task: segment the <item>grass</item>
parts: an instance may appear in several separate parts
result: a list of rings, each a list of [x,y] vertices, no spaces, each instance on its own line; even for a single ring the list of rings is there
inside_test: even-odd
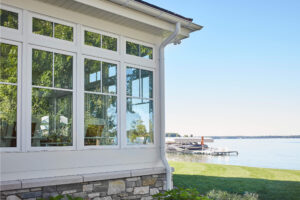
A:
[[[210,164],[187,162],[181,162],[169,161],[170,165],[175,168],[175,170],[173,178],[175,187],[196,188],[201,194],[205,194],[211,190],[221,190],[233,193],[243,194],[245,192],[257,193],[259,195],[259,199],[264,200],[300,200],[300,170],[288,170],[272,169],[236,166],[226,165]]]

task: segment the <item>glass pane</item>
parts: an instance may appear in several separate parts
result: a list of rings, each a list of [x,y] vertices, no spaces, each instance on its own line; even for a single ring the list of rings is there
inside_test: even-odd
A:
[[[12,45],[10,44],[0,43],[0,82],[6,82],[13,83],[17,83],[17,75],[18,57],[18,46]]]
[[[32,142],[32,146],[71,146],[72,144],[72,92],[66,91],[62,91],[46,89],[34,88],[32,90],[32,125],[31,123],[32,136],[31,140]]]
[[[130,55],[140,56],[139,55],[139,44],[134,43],[132,42],[128,42],[127,40],[126,45],[126,53]]]
[[[32,85],[41,86],[53,87],[52,75],[53,67],[53,53],[51,52],[41,50],[33,49],[32,52]]]
[[[56,88],[59,88],[72,89],[72,84],[73,78],[72,80],[73,70],[73,58],[72,56],[55,53],[54,56],[54,83]]]
[[[141,45],[140,48],[140,56],[148,59],[153,59],[153,49],[154,48],[148,47]]]
[[[73,41],[73,27],[60,24],[56,24],[55,22],[54,27],[54,32],[55,38],[61,39],[69,41]]]
[[[117,51],[117,38],[110,37],[108,36],[102,35],[102,48],[110,50]]]
[[[33,18],[33,25],[32,29],[33,33],[41,35],[53,37],[53,23],[49,21],[44,20],[36,18]]]
[[[0,147],[16,147],[17,131],[17,86],[0,84]]]
[[[85,60],[84,64],[85,70],[85,91],[88,91],[101,92],[101,62],[96,60],[86,59]]]
[[[139,92],[140,88],[139,83],[139,72],[140,70],[135,68],[127,67],[126,77],[127,83],[127,95],[130,96],[138,97],[140,96]]]
[[[117,65],[109,63],[103,62],[102,63],[102,71],[103,75],[102,84],[102,92],[105,93],[114,93],[114,95],[117,91]]]
[[[18,29],[18,13],[13,12],[1,9],[0,10],[0,25],[6,27],[16,29]]]
[[[86,31],[85,32],[85,37],[84,35],[85,44],[88,45],[96,47],[99,47],[100,49],[101,45],[101,35],[97,33]]]
[[[127,98],[127,105],[126,120],[127,142],[129,144],[146,144],[153,143],[153,101],[151,100],[136,99],[132,98]]]
[[[94,94],[85,94],[85,145],[117,145],[117,97],[113,96],[102,95]]]
[[[145,70],[141,70],[141,76],[142,92],[142,97],[145,98],[153,98],[153,72],[151,71]]]

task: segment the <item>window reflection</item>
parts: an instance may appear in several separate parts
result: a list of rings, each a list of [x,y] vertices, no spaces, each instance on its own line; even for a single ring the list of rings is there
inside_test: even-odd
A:
[[[127,98],[127,109],[126,116],[127,143],[130,144],[146,144],[153,143],[153,101],[151,100],[147,100],[131,98]]]
[[[103,62],[102,63],[103,79],[103,83],[102,92],[105,93],[111,93],[115,94],[117,90],[117,66],[114,64]]]
[[[96,60],[89,59],[85,59],[84,63],[85,71],[85,90],[88,91],[101,92],[101,62]]]
[[[59,39],[70,41],[73,41],[73,27],[56,23],[49,21],[33,17],[32,20],[32,31],[33,33],[45,36],[52,37]]]
[[[16,147],[17,133],[17,86],[0,84],[0,147]]]
[[[153,48],[142,45],[135,43],[127,41],[126,44],[126,54],[137,56],[149,59],[153,59]]]
[[[13,83],[17,83],[17,74],[18,56],[18,47],[14,45],[4,43],[0,43],[0,82]]]
[[[53,53],[51,52],[41,50],[33,49],[32,52],[32,85],[52,87],[53,85],[53,77],[52,79],[53,73]]]
[[[32,132],[32,146],[71,146],[72,144],[72,92],[66,91],[52,90],[48,89],[32,88],[32,124],[31,128]]]
[[[18,29],[18,13],[12,12],[7,10],[1,9],[0,10],[0,26],[1,26],[14,29]]]
[[[143,98],[152,98],[153,96],[153,72],[151,71],[145,70],[141,70],[141,73],[142,95]]]
[[[85,45],[93,46],[95,47],[99,47],[100,49],[101,45],[101,35],[93,32],[87,31],[85,31],[84,42],[85,40]]]
[[[153,49],[150,47],[145,46],[141,45],[140,46],[140,55],[141,57],[149,59],[153,59]]]
[[[127,67],[126,77],[127,83],[127,95],[130,96],[139,97],[140,95],[140,73],[139,69],[134,68],[130,67]]]
[[[0,100],[0,147],[16,147],[17,143],[17,87],[18,55],[18,46],[4,43],[0,43],[0,83]]]
[[[90,145],[113,145],[117,144],[117,96],[112,96],[96,94],[90,94],[86,93],[85,96],[85,145],[89,146]]]

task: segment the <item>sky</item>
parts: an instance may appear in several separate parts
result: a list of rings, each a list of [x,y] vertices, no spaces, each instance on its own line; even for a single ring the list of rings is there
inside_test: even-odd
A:
[[[169,45],[165,51],[166,79],[166,132],[210,136],[221,135],[300,135],[300,0],[293,0],[198,0],[147,0],[147,2],[157,5],[187,17],[193,18],[195,23],[205,26],[202,30],[191,34],[189,38],[182,41],[180,45]]]

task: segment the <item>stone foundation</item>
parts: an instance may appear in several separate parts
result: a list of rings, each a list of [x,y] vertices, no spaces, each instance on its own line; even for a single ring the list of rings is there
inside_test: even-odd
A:
[[[86,182],[67,184],[27,188],[26,189],[2,190],[1,193],[1,199],[6,200],[22,200],[20,199],[34,200],[39,198],[43,198],[47,199],[51,196],[56,196],[60,194],[64,195],[68,194],[74,197],[80,197],[84,199],[103,200],[124,200],[128,199],[133,200],[137,199],[142,200],[151,200],[153,195],[160,192],[164,191],[166,188],[166,176],[164,172],[160,174],[156,174],[139,176],[132,176],[128,178],[119,178],[107,180],[103,180]]]

